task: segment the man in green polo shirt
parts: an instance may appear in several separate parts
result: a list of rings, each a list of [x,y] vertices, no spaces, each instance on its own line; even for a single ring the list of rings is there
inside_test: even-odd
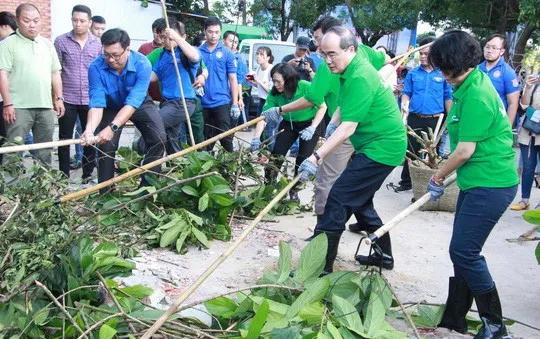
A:
[[[391,88],[384,82],[374,67],[357,51],[358,45],[356,38],[348,29],[341,27],[331,27],[321,41],[320,52],[332,73],[339,74],[340,88],[338,110],[334,113],[331,122],[338,126],[322,147],[302,163],[299,169],[304,180],[317,171],[318,163],[349,138],[353,146],[356,154],[344,171],[331,188],[322,217],[316,227],[315,234],[326,233],[328,240],[328,249],[326,261],[325,272],[332,272],[340,238],[347,221],[353,213],[373,204],[373,197],[393,169],[401,164],[404,158],[407,145],[405,128]],[[390,237],[388,233],[377,241],[374,253],[369,256],[358,256],[357,260],[362,264],[375,265],[382,263],[382,267],[392,269],[394,264],[391,249]]]
[[[282,112],[297,112],[308,107],[319,106],[324,102],[328,108],[328,114],[331,118],[338,107],[340,84],[339,75],[331,72],[327,63],[323,60],[316,72],[309,92],[302,98],[281,107]],[[334,183],[346,167],[354,153],[354,149],[350,141],[346,140],[328,156],[318,169],[316,174],[314,190],[314,210],[318,222],[323,214],[329,192]],[[381,226],[382,222],[372,206],[365,206],[365,208],[354,213],[357,223],[349,225],[351,231],[369,230]],[[332,27],[341,26],[341,21],[330,16],[326,16],[319,19],[312,27],[315,44],[319,46],[324,34]],[[368,60],[377,71],[385,65],[386,56],[383,52],[375,50],[365,45],[359,45],[357,53]],[[329,137],[337,126],[330,123],[326,130],[325,138]]]
[[[53,106],[58,118],[63,117],[64,109],[62,93],[62,83],[60,75],[61,66],[53,44],[48,40],[39,35],[40,21],[40,12],[34,5],[27,3],[18,6],[16,10],[16,16],[18,27],[16,34],[4,39],[0,51],[0,93],[4,99],[3,108],[3,116],[6,126],[7,140],[12,141],[18,136],[24,139],[31,129],[33,133],[35,143],[52,142],[54,129],[54,117]],[[37,158],[47,164],[51,163],[51,149],[37,150]]]

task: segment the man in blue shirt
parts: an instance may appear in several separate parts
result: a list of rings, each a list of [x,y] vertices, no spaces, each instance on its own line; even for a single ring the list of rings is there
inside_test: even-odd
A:
[[[241,55],[237,50],[239,41],[239,38],[237,33],[233,31],[226,31],[223,35],[223,43],[226,47],[230,49],[234,56],[236,60],[237,66],[237,73],[238,93],[238,104],[241,111],[243,112],[245,107],[243,100],[243,90],[242,86],[246,83],[247,67]]]
[[[401,100],[401,111],[405,121],[419,136],[422,130],[427,133],[430,127],[434,133],[438,121],[441,116],[450,111],[452,104],[452,88],[446,81],[440,71],[433,68],[428,61],[429,47],[422,49],[419,53],[421,65],[409,71],[405,79],[403,94]],[[395,188],[398,192],[412,189],[410,173],[407,159],[404,163],[399,186]],[[414,137],[408,135],[408,150],[418,156],[421,146]],[[433,41],[433,38],[426,38],[419,41],[419,46],[425,45]]]
[[[236,120],[240,114],[238,103],[237,68],[237,62],[232,52],[227,48],[223,44],[220,40],[221,34],[221,23],[217,17],[208,17],[204,23],[204,32],[207,40],[203,45],[199,47],[203,60],[207,67],[209,75],[207,80],[204,85],[205,94],[202,98],[202,102],[205,124],[205,138],[208,139],[231,128],[231,119]],[[233,152],[233,141],[232,135],[219,140],[224,149],[229,152]],[[214,144],[208,146],[209,151],[213,149]]]
[[[516,114],[518,106],[520,89],[519,81],[515,72],[510,65],[506,63],[503,56],[507,48],[506,37],[500,34],[494,34],[487,38],[484,48],[484,53],[485,61],[479,65],[480,70],[488,74],[489,77],[504,105],[511,124],[513,124]]]
[[[123,126],[128,120],[132,121],[139,130],[147,146],[143,164],[149,163],[162,157],[166,138],[163,122],[153,102],[147,92],[151,75],[151,64],[144,55],[130,50],[130,39],[128,33],[121,29],[115,28],[105,32],[101,38],[103,49],[103,55],[99,56],[89,65],[89,106],[88,121],[85,131],[81,136],[84,144],[99,144],[100,153],[98,160],[98,182],[104,182],[114,177],[114,158],[119,142]],[[94,137],[94,132],[99,126],[100,130],[98,135]],[[160,171],[160,165],[151,170]],[[147,185],[144,176],[141,185]],[[107,192],[107,188],[101,190],[101,194]]]
[[[154,65],[151,77],[152,82],[160,80],[161,84],[161,90],[163,98],[159,112],[163,122],[167,136],[166,150],[168,154],[173,154],[181,150],[178,140],[178,136],[180,129],[180,125],[187,120],[182,101],[182,94],[180,90],[171,52],[171,48],[174,48],[181,79],[183,92],[183,96],[185,100],[189,116],[192,116],[196,106],[196,94],[192,84],[193,80],[200,65],[200,55],[198,49],[190,45],[185,39],[187,37],[185,25],[174,18],[170,18],[169,23],[171,28],[167,28],[165,21],[157,24],[156,29],[164,43],[165,48],[161,51],[158,59]]]

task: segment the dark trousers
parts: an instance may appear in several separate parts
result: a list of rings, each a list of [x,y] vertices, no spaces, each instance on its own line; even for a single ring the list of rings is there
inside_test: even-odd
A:
[[[225,105],[219,106],[211,108],[203,108],[204,120],[205,124],[204,131],[205,139],[209,139],[223,132],[227,131],[231,128],[230,103]],[[221,139],[220,142],[221,145],[226,151],[231,152],[233,151],[233,136],[231,135]],[[208,150],[212,150],[214,146],[214,142],[208,146]]]
[[[284,156],[299,137],[301,131],[311,125],[312,120],[297,122],[291,122],[283,119],[279,126],[279,130],[284,130],[276,138],[275,144],[272,153],[273,157],[272,160],[272,164],[276,169],[280,169],[284,161]],[[316,129],[312,138],[306,141],[300,138],[299,147],[299,151],[296,159],[295,172],[294,170],[295,176],[301,163],[312,154],[318,141],[321,131],[320,124]],[[274,169],[267,167],[265,170],[265,174],[267,181],[272,182],[276,180],[278,172]]]
[[[373,198],[375,193],[379,190],[387,176],[392,172],[394,166],[385,165],[374,161],[370,159],[364,154],[357,154],[352,160],[331,188],[320,222],[317,224],[316,229],[325,232],[337,233],[341,234],[345,229],[345,224],[353,214],[366,210],[376,214],[373,204]],[[390,254],[391,250],[390,245],[390,235],[387,233],[378,240],[384,253]],[[378,221],[368,231],[373,232],[383,224],[377,214]]]
[[[4,116],[0,116],[0,147],[5,143],[6,139],[6,134],[5,123],[3,117]],[[0,166],[3,162],[3,154],[0,154]],[[0,101],[0,107],[3,107],[3,101]]]
[[[428,126],[434,133],[438,121],[438,117],[422,117],[414,113],[409,113],[407,120],[407,124],[421,137],[421,131],[428,133]],[[411,186],[411,180],[409,168],[407,159],[405,160],[402,171],[401,176],[401,184],[407,186]],[[419,151],[421,148],[421,146],[416,139],[412,136],[408,134],[408,150],[413,153],[419,156]]]
[[[528,199],[530,198],[532,186],[534,181],[537,164],[540,153],[540,146],[535,146],[535,137],[531,137],[529,140],[529,144],[527,145],[520,144],[521,158],[523,162],[523,170],[521,178],[521,195],[523,199]]]
[[[59,130],[59,140],[72,139],[77,117],[79,117],[83,131],[86,127],[89,109],[87,105],[76,105],[65,103],[65,113],[63,117],[58,120]],[[94,169],[96,153],[93,146],[88,146],[83,148],[82,170],[83,170],[82,178],[90,177]],[[70,146],[64,146],[58,148],[59,169],[69,178],[70,166]]]
[[[487,188],[483,187],[473,188],[466,191],[460,191],[457,202],[452,236],[449,249],[450,257],[454,266],[455,278],[466,281],[474,294],[482,294],[492,289],[494,284],[485,259],[480,253],[484,244],[493,228],[515,197],[517,190],[517,185],[506,188]]]
[[[151,99],[148,96],[146,100],[133,114],[130,119],[141,133],[147,148],[142,164],[146,164],[163,157],[167,138],[162,120],[157,108]],[[114,162],[115,154],[118,148],[122,129],[121,127],[114,135],[113,139],[109,142],[99,145],[98,172],[98,182],[100,183],[108,180],[114,177]],[[104,129],[112,122],[118,111],[114,110],[104,110],[102,120],[99,126],[100,129]],[[162,166],[155,166],[152,171],[159,172]],[[147,183],[144,176],[140,185],[146,185]],[[104,193],[108,191],[107,187],[99,192]]]

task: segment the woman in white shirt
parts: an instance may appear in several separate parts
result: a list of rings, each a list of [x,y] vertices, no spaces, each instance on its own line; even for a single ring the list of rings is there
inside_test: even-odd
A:
[[[247,78],[253,86],[257,88],[259,101],[258,105],[257,114],[259,117],[266,101],[267,96],[273,85],[272,80],[270,76],[270,72],[273,66],[272,64],[274,60],[271,49],[268,47],[264,46],[258,48],[256,54],[256,61],[259,66],[256,68],[256,73],[252,75],[248,75]]]

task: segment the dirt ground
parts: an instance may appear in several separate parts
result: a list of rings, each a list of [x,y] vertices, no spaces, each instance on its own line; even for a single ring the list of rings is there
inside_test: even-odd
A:
[[[423,212],[417,211],[403,221],[391,232],[395,262],[395,269],[382,271],[392,285],[403,303],[412,302],[444,303],[446,299],[448,277],[454,273],[448,254],[453,214],[444,212]],[[538,284],[540,280],[540,268],[534,256],[536,242],[509,243],[506,239],[516,238],[532,227],[521,218],[522,213],[508,210],[490,235],[483,252],[499,291],[505,316],[540,328],[540,299],[538,295]],[[247,239],[205,282],[187,302],[191,302],[237,289],[253,285],[263,272],[277,263],[277,245],[280,240],[287,241],[293,249],[293,260],[298,260],[298,253],[306,244],[303,239],[310,235],[315,224],[315,217],[311,212],[300,215],[277,217],[274,222],[263,222]],[[141,257],[137,258],[137,269],[132,277],[126,280],[126,284],[143,283],[157,290],[152,299],[153,304],[161,303],[164,308],[223,253],[230,244],[214,240],[209,249],[191,248],[186,255],[178,255],[168,250],[143,251]],[[411,204],[412,192],[395,193],[383,187],[375,196],[375,206],[383,221],[387,221]],[[361,236],[347,231],[342,237],[335,269],[358,270],[353,256]],[[516,323],[508,329],[513,336],[530,339],[540,338],[540,332]],[[308,203],[312,198],[312,184],[299,194],[303,203]],[[237,220],[233,233],[236,238],[250,221]],[[429,336],[439,338],[459,338],[465,336],[450,334],[444,330]],[[398,183],[401,170],[400,166],[387,178],[387,182]],[[540,199],[540,190],[533,188],[531,199],[533,207]],[[129,144],[133,136],[129,131],[124,131],[122,144]],[[237,134],[246,140],[251,140],[251,134],[246,132]],[[404,324],[396,324],[403,329]]]

